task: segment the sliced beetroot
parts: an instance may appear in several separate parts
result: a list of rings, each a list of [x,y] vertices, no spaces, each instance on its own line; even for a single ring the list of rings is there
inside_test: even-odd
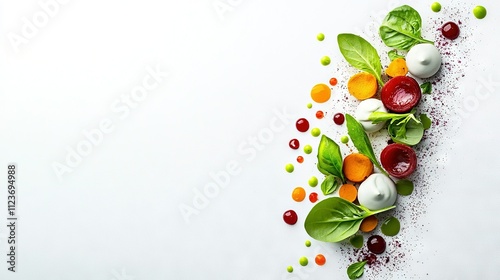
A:
[[[381,163],[384,169],[392,176],[398,178],[403,178],[407,177],[413,173],[417,166],[417,158],[414,151],[411,147],[401,144],[395,143],[387,146],[382,150],[380,157]]]
[[[417,81],[411,77],[405,76],[398,76],[391,79],[382,87],[381,94],[381,100],[386,108],[391,111],[397,113],[406,113],[411,111],[419,102],[421,98],[421,89]]]

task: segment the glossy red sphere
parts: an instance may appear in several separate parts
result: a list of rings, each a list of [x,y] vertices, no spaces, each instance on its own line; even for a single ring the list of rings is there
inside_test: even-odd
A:
[[[285,222],[286,223],[290,225],[294,225],[298,220],[298,218],[297,213],[293,210],[287,210],[283,215],[283,219]]]
[[[457,39],[460,33],[460,29],[458,25],[456,23],[452,22],[447,22],[442,26],[441,31],[443,36],[451,40]]]

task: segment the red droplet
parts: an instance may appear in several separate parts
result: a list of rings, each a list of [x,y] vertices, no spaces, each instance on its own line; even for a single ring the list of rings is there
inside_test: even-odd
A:
[[[334,123],[338,125],[342,125],[344,123],[345,119],[344,115],[341,113],[336,113],[333,118]]]
[[[384,252],[386,248],[386,243],[384,239],[380,236],[378,235],[373,235],[368,238],[367,245],[368,249],[372,252],[376,254],[380,254]]]
[[[316,116],[318,119],[322,119],[324,116],[324,112],[320,110],[316,112]]]
[[[297,162],[299,163],[303,163],[304,159],[302,156],[298,156],[297,158]]]
[[[283,215],[283,219],[285,222],[286,223],[290,225],[294,225],[298,220],[298,218],[297,213],[293,210],[287,210]]]
[[[316,192],[312,192],[311,194],[310,192],[309,198],[310,202],[314,203],[318,201],[318,194]]]
[[[304,118],[301,118],[297,120],[296,125],[297,130],[301,132],[306,132],[309,128],[309,124],[308,120]]]
[[[452,22],[447,22],[442,26],[441,31],[443,36],[451,40],[452,40],[456,39],[459,35],[460,33],[460,29],[456,23]]]
[[[295,149],[295,150],[299,148],[300,147],[300,143],[298,139],[292,139],[291,141],[290,139],[289,146],[291,149]]]
[[[336,78],[331,78],[329,81],[330,85],[333,86],[337,85],[338,82]]]

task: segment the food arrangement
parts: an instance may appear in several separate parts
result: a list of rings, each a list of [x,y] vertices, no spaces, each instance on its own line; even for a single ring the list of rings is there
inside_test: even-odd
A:
[[[332,88],[344,84],[346,100],[355,100],[355,110],[335,113],[331,120],[344,134],[336,141],[316,127],[312,128],[307,118],[299,118],[296,123],[298,133],[310,132],[313,137],[320,137],[316,152],[315,166],[324,178],[313,176],[307,182],[312,189],[319,185],[324,198],[320,199],[317,192],[310,192],[309,200],[313,205],[303,220],[304,229],[311,238],[323,242],[338,243],[351,247],[356,256],[345,269],[350,280],[362,277],[366,267],[381,263],[377,258],[387,251],[388,239],[396,236],[405,225],[395,215],[399,197],[410,196],[420,183],[414,175],[420,168],[419,159],[425,151],[419,150],[419,144],[425,139],[433,136],[432,130],[434,125],[439,126],[441,120],[431,120],[432,116],[441,117],[435,110],[423,104],[426,95],[433,95],[434,87],[447,78],[444,74],[448,62],[443,62],[443,54],[449,54],[445,48],[450,42],[437,42],[422,37],[422,20],[420,15],[412,6],[404,5],[390,11],[383,20],[378,31],[380,39],[387,48],[388,65],[384,66],[380,53],[369,41],[356,34],[344,33],[336,35],[337,44],[343,59],[355,72],[346,80],[331,78],[328,85],[320,83],[311,89],[311,98],[316,104],[329,103],[332,97]],[[453,41],[460,37],[460,24],[450,21],[440,25],[439,30],[444,40]],[[284,222],[294,226],[300,219],[296,211],[289,209],[283,215]],[[305,201],[307,190],[302,187],[295,187],[292,192],[292,199],[297,202]],[[472,13],[478,20],[486,17],[486,8],[477,5]],[[323,254],[318,254],[315,259],[316,265],[324,265],[328,262]],[[295,138],[289,141],[290,149],[299,150],[300,141]],[[319,60],[324,67],[333,62],[327,55]],[[380,152],[376,152],[372,142],[376,141],[380,147],[380,139],[385,139]],[[442,6],[436,2],[431,5],[432,12],[441,12]],[[303,149],[305,155],[311,154],[315,148],[307,144]],[[289,162],[284,169],[291,174],[296,168]],[[326,113],[318,110],[315,115],[317,119],[325,119]],[[308,266],[308,259],[304,256],[298,261],[301,266]],[[318,41],[324,41],[326,36],[321,33],[317,35]],[[297,157],[297,163],[302,164],[305,160],[303,155]],[[293,266],[287,266],[287,273],[293,273]],[[400,243],[396,240],[390,244],[397,248]],[[391,256],[384,256],[387,264]],[[312,109],[311,102],[307,107]],[[379,218],[384,213],[384,219]]]

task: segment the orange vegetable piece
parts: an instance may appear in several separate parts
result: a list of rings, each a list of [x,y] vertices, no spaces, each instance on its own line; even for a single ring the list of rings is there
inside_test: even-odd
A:
[[[292,199],[297,202],[300,202],[304,200],[306,195],[304,188],[300,187],[296,187],[292,192]]]
[[[363,232],[369,232],[373,230],[377,227],[378,223],[378,218],[374,215],[370,216],[369,216],[364,219],[363,220],[360,225],[360,230]]]
[[[331,95],[331,91],[330,87],[325,84],[318,84],[314,86],[311,91],[311,97],[313,100],[314,101],[318,103],[322,103],[326,102],[330,99]]]
[[[358,183],[364,181],[373,171],[373,164],[368,157],[362,154],[358,153],[352,153],[345,157],[343,164],[343,172],[347,179],[353,182]]]
[[[350,184],[344,184],[340,187],[339,192],[339,196],[344,199],[350,202],[354,202],[356,200],[357,196],[357,189],[354,185]]]
[[[347,87],[350,94],[359,100],[364,100],[373,97],[377,93],[378,87],[378,83],[374,75],[366,72],[361,72],[354,75],[348,80]]]
[[[397,58],[390,63],[386,71],[386,74],[391,77],[402,76],[406,76],[408,72],[408,68],[405,59],[401,58]]]

